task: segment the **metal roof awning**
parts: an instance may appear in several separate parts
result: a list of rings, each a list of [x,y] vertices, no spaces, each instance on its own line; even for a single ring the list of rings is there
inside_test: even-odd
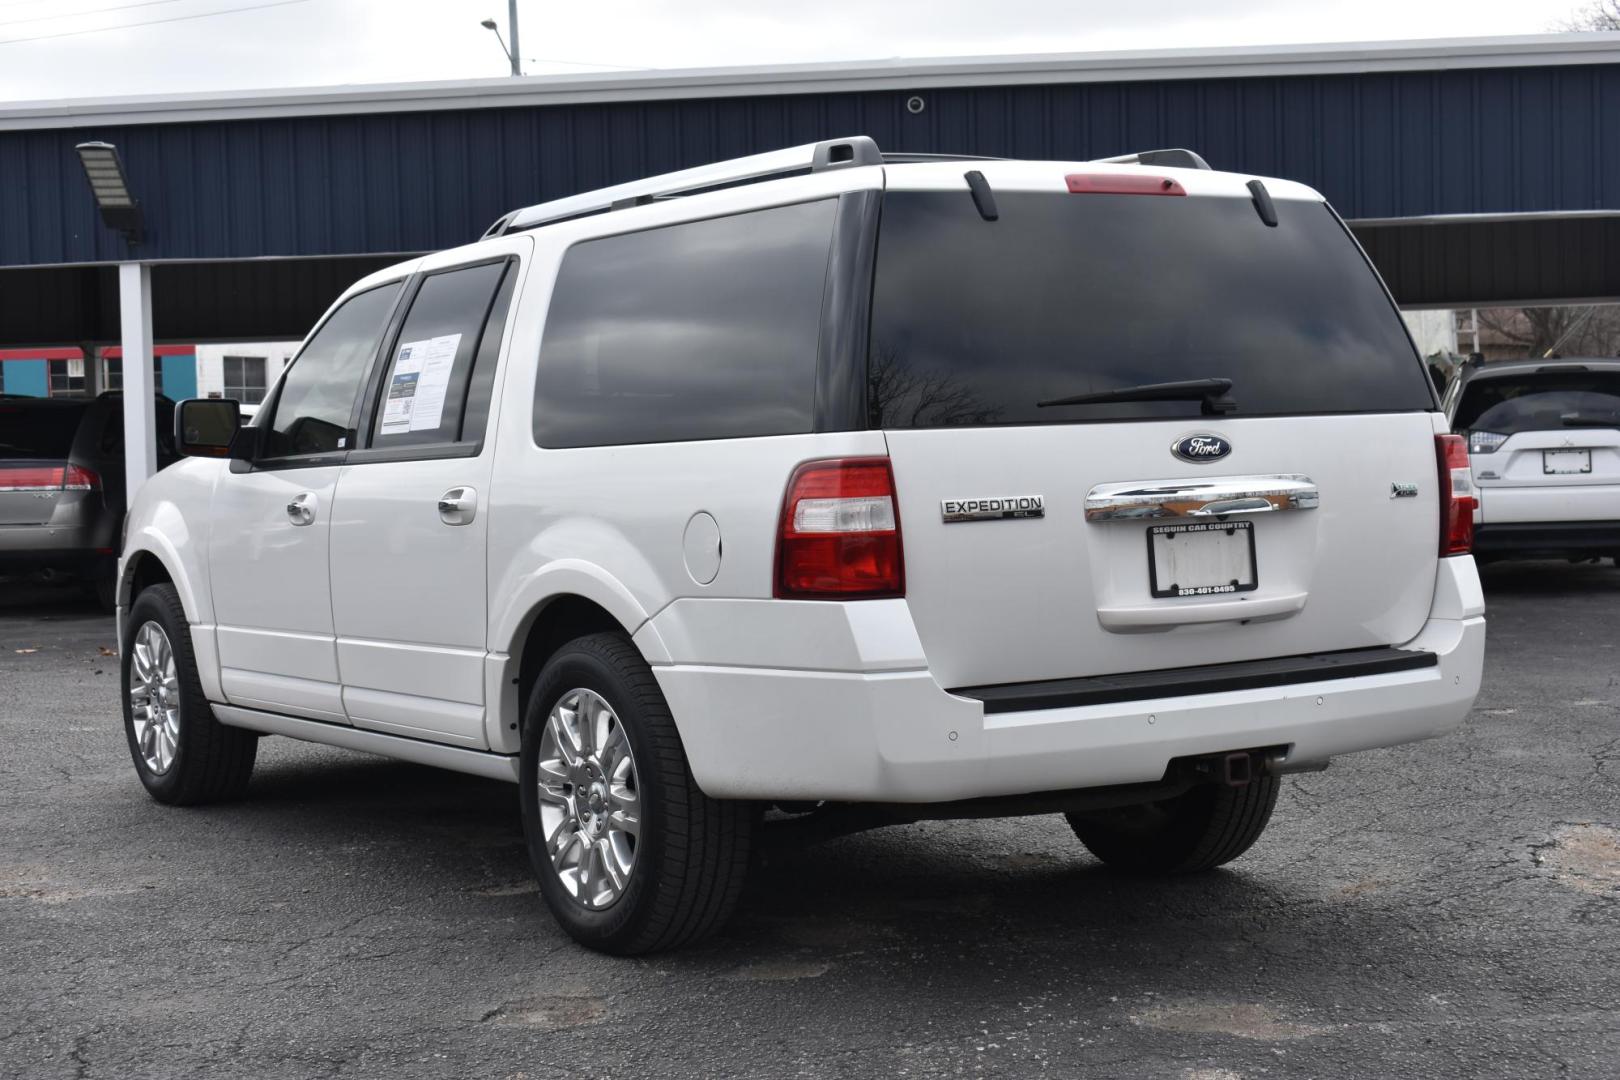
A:
[[[1401,41],[1119,51],[968,57],[908,58],[845,62],[704,68],[406,83],[22,102],[0,107],[0,130],[57,129],[117,124],[144,124],[622,102],[1002,86],[1216,79],[1603,64],[1620,63],[1620,35],[1609,33],[1552,34]]]

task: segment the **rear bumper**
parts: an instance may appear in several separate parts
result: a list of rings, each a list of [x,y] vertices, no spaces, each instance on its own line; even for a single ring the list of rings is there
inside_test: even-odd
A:
[[[1476,554],[1484,556],[1499,555],[1527,556],[1541,554],[1560,556],[1575,554],[1620,556],[1620,520],[1608,521],[1570,521],[1487,523],[1476,524],[1473,547]]]
[[[1322,762],[1336,755],[1440,735],[1462,723],[1479,691],[1486,629],[1472,559],[1444,560],[1433,615],[1406,650],[1432,652],[1437,661],[1424,667],[1285,685],[1101,704],[986,713],[984,702],[945,691],[926,670],[842,672],[673,664],[653,669],[674,713],[697,782],[711,797],[920,803],[1158,781],[1173,758],[1284,745],[1290,766]]]
[[[47,567],[56,568],[80,568],[97,560],[113,558],[110,550],[97,550],[104,547],[102,530],[94,525],[60,526],[37,525],[0,526],[0,569],[11,570]]]

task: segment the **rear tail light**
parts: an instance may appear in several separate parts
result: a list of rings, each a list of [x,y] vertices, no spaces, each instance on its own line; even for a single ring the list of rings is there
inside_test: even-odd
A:
[[[100,478],[95,472],[75,465],[14,465],[0,467],[0,491],[15,492],[87,491],[100,489]]]
[[[1440,503],[1440,539],[1439,552],[1442,557],[1470,553],[1473,535],[1473,517],[1477,504],[1473,485],[1467,444],[1461,435],[1436,435],[1436,442]]]
[[[1505,434],[1485,431],[1473,431],[1469,433],[1468,450],[1470,454],[1488,454],[1496,452],[1507,440],[1509,436]]]
[[[93,471],[76,465],[69,465],[65,467],[62,485],[64,490],[85,491],[100,489],[101,484],[99,475]]]
[[[1186,189],[1176,180],[1169,177],[1131,173],[1076,173],[1066,175],[1067,190],[1072,193],[1128,194],[1170,196],[1186,196]]]
[[[904,596],[904,572],[900,525],[891,466],[888,458],[856,458],[815,461],[798,466],[789,483],[779,525],[774,596],[785,599],[866,599]]]

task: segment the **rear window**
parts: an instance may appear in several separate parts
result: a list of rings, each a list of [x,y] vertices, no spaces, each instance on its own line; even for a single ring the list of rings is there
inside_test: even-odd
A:
[[[68,457],[89,402],[79,403],[30,404],[0,401],[0,458],[43,459],[64,459]]]
[[[1200,401],[1138,402],[1038,408],[1039,401],[1147,384],[1209,378],[1230,379],[1235,416],[1432,410],[1431,386],[1399,317],[1372,270],[1329,210],[1322,204],[1278,201],[1279,227],[1265,227],[1249,199],[996,192],[999,220],[983,221],[965,187],[961,192],[894,192],[885,196],[880,229],[870,345],[868,409],[873,426],[894,428],[1116,420],[1200,415]]]
[[[1510,436],[1519,432],[1553,430],[1569,427],[1620,427],[1620,372],[1545,372],[1515,376],[1477,377],[1463,387],[1453,423],[1454,429],[1489,432]]]
[[[593,240],[574,246],[562,260],[544,333],[536,384],[533,434],[538,445],[558,448],[803,433],[811,430],[823,299],[836,201],[822,200]]]

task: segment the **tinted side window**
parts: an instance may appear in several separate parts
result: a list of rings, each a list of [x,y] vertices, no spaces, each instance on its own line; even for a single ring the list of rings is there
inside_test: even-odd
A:
[[[588,241],[571,248],[561,264],[543,339],[536,386],[533,435],[542,447],[565,447],[712,439],[808,432],[811,428],[822,304],[836,203],[823,200]]]
[[[463,409],[467,399],[469,378],[495,295],[509,264],[497,262],[433,273],[424,278],[410,305],[381,386],[382,397],[373,430],[372,445],[381,448],[457,442],[462,436]],[[499,328],[492,335],[499,340]]]
[[[462,442],[477,442],[483,438],[489,413],[494,378],[507,319],[519,272],[518,263],[510,263],[488,316],[475,359],[462,420],[461,438]]]
[[[160,462],[167,464],[176,456],[173,440],[175,403],[166,397],[158,397],[154,404],[155,430],[155,442]],[[124,457],[124,422],[122,401],[113,401],[107,409],[97,449],[100,454],[116,458]]]
[[[385,322],[401,285],[392,283],[350,297],[320,328],[287,371],[266,435],[263,456],[268,457],[335,452],[351,448],[354,442],[349,427],[352,411]]]

